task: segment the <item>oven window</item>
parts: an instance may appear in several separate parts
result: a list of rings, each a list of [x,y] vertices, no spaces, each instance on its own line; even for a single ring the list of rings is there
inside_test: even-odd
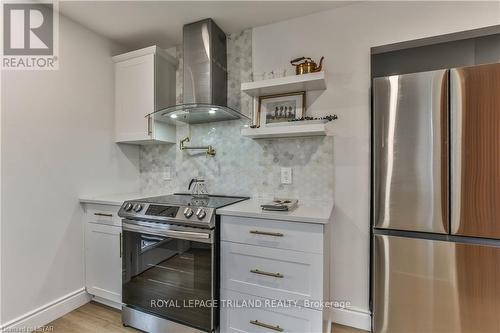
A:
[[[179,323],[187,325],[206,331],[211,331],[212,327],[213,312],[210,305],[213,298],[213,288],[212,245],[198,242],[158,236],[123,230],[123,277],[122,300],[124,304]]]

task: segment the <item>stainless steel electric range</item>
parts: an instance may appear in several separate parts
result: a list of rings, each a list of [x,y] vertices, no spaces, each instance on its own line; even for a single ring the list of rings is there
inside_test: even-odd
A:
[[[218,326],[219,314],[216,304],[219,298],[219,220],[215,209],[248,199],[248,197],[217,196],[213,195],[203,198],[197,198],[187,194],[174,194],[124,202],[118,214],[122,219],[122,301],[123,305],[122,320],[124,325],[134,327],[150,333],[162,332],[215,332]]]

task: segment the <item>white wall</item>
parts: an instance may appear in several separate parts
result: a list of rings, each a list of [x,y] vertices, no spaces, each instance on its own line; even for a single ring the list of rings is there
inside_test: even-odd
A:
[[[122,51],[115,45],[67,19],[60,17],[60,69],[56,71],[2,71],[1,172],[2,227],[1,240],[1,315],[3,324],[14,321],[31,311],[84,287],[82,210],[78,201],[79,195],[117,192],[136,191],[139,185],[138,148],[131,146],[118,146],[113,141],[114,118],[113,113],[113,65],[110,57]]]
[[[481,3],[477,2],[429,2],[365,2],[257,28],[253,32],[253,64],[255,73],[285,67],[289,60],[298,56],[310,56],[316,59],[325,56],[328,85],[327,91],[309,96],[309,114],[325,114],[336,113],[339,117],[334,126],[336,135],[334,139],[334,180],[335,218],[332,235],[332,298],[338,300],[349,300],[353,304],[349,312],[334,311],[334,319],[339,322],[369,329],[369,205],[370,201],[369,188],[369,134],[370,47],[391,43],[500,24],[500,8],[498,2]]]

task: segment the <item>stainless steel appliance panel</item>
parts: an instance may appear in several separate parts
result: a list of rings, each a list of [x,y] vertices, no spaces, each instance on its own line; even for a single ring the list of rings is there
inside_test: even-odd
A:
[[[448,70],[441,70],[421,73],[377,78],[373,79],[374,127],[373,131],[374,167],[374,227],[402,230],[441,233],[448,233],[449,226],[448,215]]]
[[[185,25],[183,31],[184,73],[183,98],[184,104],[193,103],[202,103],[227,106],[227,83],[226,36],[222,30],[210,19],[204,20]]]
[[[197,228],[176,227],[176,229],[161,230],[145,226],[146,222],[137,222],[138,226],[124,220],[123,227],[122,290],[122,303],[126,306],[145,313],[152,318],[146,323],[157,322],[156,317],[205,332],[213,332],[218,324],[218,312],[214,303],[218,298],[216,284],[218,277],[215,259],[216,248],[213,242],[213,230],[199,229],[199,233],[193,230]],[[128,320],[125,315],[123,323],[134,326],[136,322],[141,325],[146,325],[144,319],[138,320]],[[161,326],[166,323],[160,321]],[[135,326],[142,329],[143,326]]]
[[[182,325],[172,321],[166,319],[151,315],[145,313],[123,305],[122,310],[122,317],[123,325],[133,327],[149,333],[163,333],[167,332],[184,333],[204,333],[204,332],[188,326]]]
[[[375,235],[374,245],[373,330],[377,333],[438,333],[475,333],[479,332],[488,333],[500,332],[500,265],[496,264],[500,262],[500,248],[491,246],[399,237],[383,235]]]
[[[451,233],[459,235],[492,238],[500,239],[500,64],[492,64],[454,69],[450,71],[451,87],[451,204]]]

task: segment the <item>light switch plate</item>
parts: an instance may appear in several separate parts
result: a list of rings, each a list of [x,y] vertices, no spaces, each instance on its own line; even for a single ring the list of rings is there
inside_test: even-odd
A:
[[[281,184],[292,184],[292,168],[288,167],[282,167],[281,170]]]

